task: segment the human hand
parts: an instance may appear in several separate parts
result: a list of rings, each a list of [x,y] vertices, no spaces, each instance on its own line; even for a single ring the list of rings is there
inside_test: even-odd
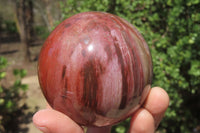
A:
[[[161,88],[157,87],[153,87],[150,91],[148,96],[145,101],[145,102],[141,108],[134,113],[131,120],[129,132],[132,133],[154,133],[162,118],[169,104],[169,97],[167,93]],[[45,133],[82,133],[84,132],[82,127],[81,127],[72,120],[67,116],[49,107],[48,108],[37,112],[33,117],[33,121],[36,127]],[[105,127],[99,128],[89,127],[87,133],[109,133],[111,128],[111,126],[107,126],[109,127]]]

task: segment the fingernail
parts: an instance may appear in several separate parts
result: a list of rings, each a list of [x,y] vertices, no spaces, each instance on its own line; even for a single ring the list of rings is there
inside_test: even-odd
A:
[[[44,133],[50,133],[48,129],[45,127],[36,127]]]

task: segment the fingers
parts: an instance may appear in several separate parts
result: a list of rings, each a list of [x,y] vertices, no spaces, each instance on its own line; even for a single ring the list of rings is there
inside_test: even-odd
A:
[[[153,87],[155,88],[152,88],[143,106],[143,107],[151,113],[154,118],[155,122],[155,123],[156,128],[162,119],[162,117],[163,117],[166,110],[169,104],[169,97],[165,90],[161,88],[157,87]]]
[[[155,87],[150,90],[149,95],[148,95],[142,108],[137,111],[132,118],[129,132],[132,133],[154,133],[164,114],[169,104],[169,97],[167,93],[161,88],[157,87]]]
[[[152,133],[156,130],[155,129],[160,122],[169,104],[169,99],[168,95],[163,89],[158,87],[153,87],[150,91],[148,96],[143,106],[144,107],[140,109],[136,112],[131,120],[130,130],[130,133]],[[48,109],[42,110],[36,113],[33,118],[33,121],[37,128],[38,128],[45,133],[65,133],[69,132],[78,133],[83,133],[83,129],[79,126],[67,116],[59,112],[54,110],[49,106]],[[99,128],[89,127],[87,133],[98,133],[102,132],[105,133],[109,133],[111,128],[112,127],[107,127]]]
[[[37,128],[41,130],[42,132],[47,133],[79,133],[83,133],[83,131],[81,127],[79,126],[73,121],[70,118],[63,114],[57,111],[50,109],[45,109],[36,113],[33,117],[33,122]]]
[[[111,129],[111,126],[106,126],[108,127],[89,127],[87,131],[87,133],[110,133]]]
[[[169,104],[169,97],[167,93],[164,89],[157,87],[153,87],[155,88],[152,88],[143,106],[145,108],[151,112],[153,114],[159,114],[161,112],[165,111],[167,108]]]
[[[129,128],[129,133],[154,133],[155,129],[154,123],[154,119],[152,115],[147,110],[143,108],[142,108],[138,110],[134,115],[131,120],[130,129]]]

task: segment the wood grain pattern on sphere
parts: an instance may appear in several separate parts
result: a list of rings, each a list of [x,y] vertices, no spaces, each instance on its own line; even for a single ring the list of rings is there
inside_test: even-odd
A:
[[[150,87],[152,76],[152,62],[150,53],[146,43],[138,31],[130,24],[126,21],[116,16],[107,13],[97,12],[88,12],[78,14],[67,19],[58,26],[55,29],[46,40],[40,54],[38,68],[39,81],[43,92],[48,102],[53,108],[66,114],[78,123],[82,125],[99,126],[103,126],[115,123],[126,118],[137,109],[139,108],[147,94]]]

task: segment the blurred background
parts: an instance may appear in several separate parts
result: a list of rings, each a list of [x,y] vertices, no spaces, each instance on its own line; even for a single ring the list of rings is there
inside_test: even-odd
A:
[[[115,14],[125,19],[131,23],[141,32],[149,46],[152,54],[154,75],[153,80],[153,86],[159,86],[165,89],[168,93],[170,97],[170,104],[163,120],[158,128],[157,133],[200,133],[200,0],[110,0],[55,0],[0,0],[0,133],[41,133],[32,125],[32,115],[39,109],[45,108],[46,102],[41,92],[37,78],[37,62],[39,53],[43,43],[52,30],[63,20],[77,13],[88,11],[102,11]],[[127,120],[117,125],[112,128],[112,133],[124,133],[128,130],[129,124],[129,118]]]

